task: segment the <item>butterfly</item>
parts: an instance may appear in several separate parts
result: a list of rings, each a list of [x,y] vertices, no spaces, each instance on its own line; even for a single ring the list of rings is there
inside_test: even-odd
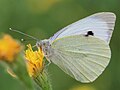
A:
[[[56,33],[51,37],[48,39],[41,40],[36,43],[36,46],[41,48],[45,56],[48,61],[53,63],[63,70],[66,73],[78,81],[82,82],[83,83],[87,83],[92,82],[98,78],[102,73],[108,65],[110,61],[111,57],[111,50],[109,44],[111,39],[115,24],[116,16],[114,13],[110,12],[100,12],[87,17],[80,20],[74,23],[67,26]]]

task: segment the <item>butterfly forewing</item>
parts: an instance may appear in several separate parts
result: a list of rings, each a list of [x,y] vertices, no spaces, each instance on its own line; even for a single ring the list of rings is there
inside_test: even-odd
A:
[[[100,13],[97,13],[87,17],[76,22],[72,24],[71,24],[59,31],[55,34],[54,35],[54,36],[50,38],[51,43],[56,39],[61,38],[65,36],[77,35],[79,34],[86,35],[88,31],[92,31],[93,32],[95,37],[99,38],[109,43],[110,39],[111,38],[115,23],[116,17],[114,13],[108,12],[104,12]]]

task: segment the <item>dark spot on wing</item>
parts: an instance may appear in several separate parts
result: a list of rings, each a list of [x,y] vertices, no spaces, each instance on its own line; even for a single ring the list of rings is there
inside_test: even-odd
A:
[[[88,35],[94,36],[94,33],[92,31],[88,31],[86,35],[84,36],[90,36]]]

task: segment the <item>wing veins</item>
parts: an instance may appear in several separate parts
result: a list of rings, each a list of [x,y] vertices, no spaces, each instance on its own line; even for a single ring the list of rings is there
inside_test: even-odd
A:
[[[91,80],[82,72],[72,63],[68,60],[80,73],[89,81],[91,82]],[[66,59],[66,58],[62,56],[62,57]],[[81,66],[80,64],[81,68],[83,68],[82,66]],[[62,52],[62,54],[63,54],[63,53]],[[65,55],[65,54],[64,53],[64,55]],[[85,69],[83,69],[83,70],[84,70]],[[76,78],[76,77],[75,76],[75,78]]]
[[[68,50],[64,50],[68,52],[83,54],[86,55],[91,55],[100,56],[105,58],[109,58],[109,57],[99,54],[97,54],[89,52],[81,52]]]

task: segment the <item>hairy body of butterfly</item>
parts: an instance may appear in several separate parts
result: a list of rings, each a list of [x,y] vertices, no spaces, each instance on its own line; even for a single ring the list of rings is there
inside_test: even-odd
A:
[[[41,48],[46,58],[49,58],[52,54],[51,44],[50,43],[48,39],[44,39],[46,40],[42,40],[36,43],[36,46]]]
[[[81,82],[85,83],[92,82],[99,76],[100,76],[109,63],[111,56],[111,51],[109,45],[110,40],[111,38],[115,23],[116,17],[114,13],[108,12],[104,12],[100,13],[97,13],[76,22],[70,25],[69,25],[56,33],[54,36],[36,43],[37,46],[41,48],[44,53],[44,54],[48,61],[52,62],[62,69],[63,71],[72,77]]]

